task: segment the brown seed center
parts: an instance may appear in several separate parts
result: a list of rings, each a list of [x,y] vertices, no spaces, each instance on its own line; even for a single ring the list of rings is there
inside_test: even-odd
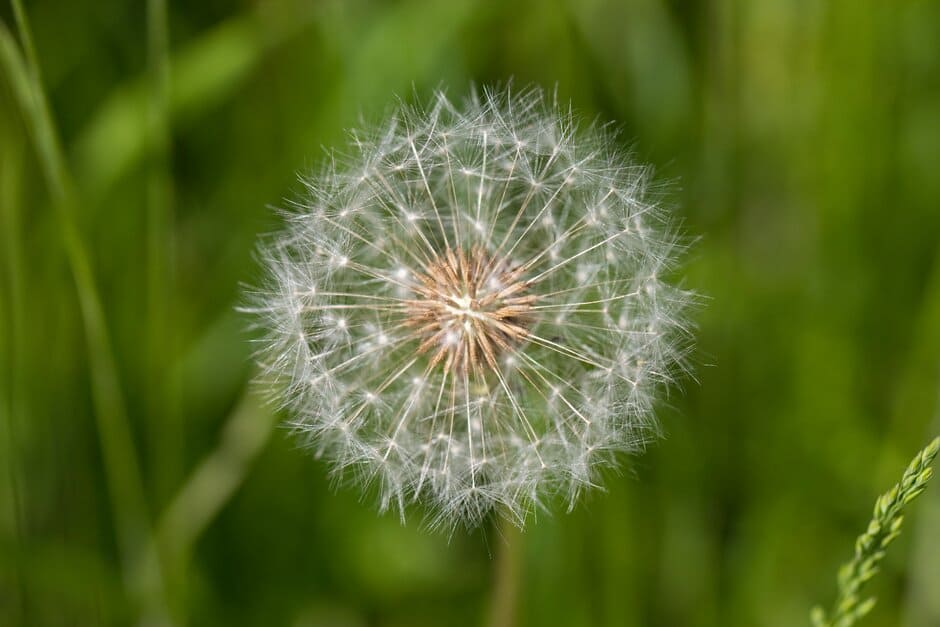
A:
[[[506,261],[492,257],[482,247],[474,247],[468,251],[447,249],[428,264],[413,288],[415,298],[407,301],[407,325],[416,327],[422,339],[418,353],[432,353],[430,368],[442,362],[445,372],[455,371],[466,374],[470,369],[482,376],[484,364],[492,370],[497,370],[497,355],[513,351],[527,336],[532,317],[532,306],[537,297],[526,293],[529,284],[521,278],[521,270],[510,267]]]

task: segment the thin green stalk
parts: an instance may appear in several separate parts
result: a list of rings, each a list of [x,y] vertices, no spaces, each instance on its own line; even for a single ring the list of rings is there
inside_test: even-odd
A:
[[[252,391],[247,391],[225,425],[219,445],[203,459],[187,479],[160,517],[152,541],[149,545],[142,567],[146,570],[161,559],[164,572],[174,575],[169,579],[184,587],[187,563],[196,541],[243,482],[253,462],[261,452],[269,439],[276,421],[274,413],[264,408]],[[181,608],[175,608],[177,620],[182,624],[184,620]],[[172,590],[181,593],[186,590]]]
[[[148,44],[148,145],[150,149],[147,183],[146,263],[147,285],[146,318],[147,337],[146,368],[151,385],[147,386],[148,430],[151,449],[153,486],[156,502],[161,502],[176,484],[182,469],[183,434],[178,403],[178,388],[167,365],[172,357],[174,349],[172,289],[173,228],[172,187],[169,165],[170,139],[170,67],[166,0],[147,0]]]
[[[24,385],[25,359],[25,327],[24,270],[18,186],[20,178],[20,144],[3,134],[2,153],[0,157],[0,232],[2,236],[3,265],[6,269],[6,293],[0,304],[6,303],[6,307],[0,306],[0,328],[6,331],[0,333],[0,362],[0,382],[5,393],[0,396],[0,411],[5,415],[2,442],[9,482],[12,531],[19,550],[12,558],[16,584],[14,594],[21,618],[25,624],[29,619],[28,588],[25,584],[20,551],[25,549],[27,524],[22,492],[22,472],[20,466],[19,427],[28,412]]]
[[[923,492],[932,474],[931,465],[940,448],[940,436],[915,456],[905,471],[900,482],[876,501],[872,518],[865,532],[857,538],[854,557],[840,568],[837,579],[839,594],[829,613],[818,606],[812,610],[811,618],[815,627],[849,627],[869,613],[875,604],[875,597],[862,598],[862,588],[878,572],[887,547],[900,533],[903,520],[902,509]]]
[[[904,602],[904,620],[900,622],[906,627],[923,627],[940,624],[940,600],[936,593],[940,586],[940,543],[936,542],[936,530],[940,528],[940,494],[936,491],[926,496],[926,501],[921,506],[921,514],[916,522],[911,545],[911,558],[908,569],[908,584]],[[940,385],[935,385],[934,417],[931,427],[932,432],[940,432]]]
[[[18,32],[25,57],[25,62],[16,54],[4,60],[10,74],[21,78],[14,83],[16,95],[22,99],[20,104],[33,132],[34,144],[55,204],[57,208],[65,206],[68,199],[65,163],[42,86],[41,72],[31,35],[27,17],[20,0],[11,0]],[[11,52],[17,50],[9,36]]]
[[[133,564],[139,560],[149,531],[142,481],[104,315],[87,248],[77,227],[75,216],[79,203],[67,171],[64,157],[42,85],[40,71],[26,14],[19,0],[11,0],[26,60],[21,57],[11,35],[4,25],[0,25],[0,61],[9,76],[23,113],[29,125],[36,152],[47,183],[63,239],[66,254],[76,287],[86,339],[96,419],[125,575],[135,571]],[[140,588],[140,582],[128,581],[129,589],[136,595]]]
[[[524,537],[522,531],[507,518],[500,518],[496,528],[495,540],[497,551],[494,563],[494,575],[489,618],[488,623],[489,627],[513,627],[517,620],[519,590],[522,573],[522,551]]]
[[[261,452],[268,441],[275,425],[275,414],[262,406],[260,401],[251,391],[247,390],[223,429],[220,445],[201,461],[159,519],[158,537],[169,548],[172,555],[179,557],[187,555],[198,537],[228,501],[245,479],[252,463]]]
[[[905,417],[913,415],[934,415],[933,423],[927,430],[937,432],[940,427],[940,251],[935,256],[913,326],[912,339],[906,364],[894,397],[894,406],[888,427],[890,431],[900,435],[909,424]],[[905,602],[906,625],[934,625],[940,617],[940,599],[935,592],[940,581],[940,559],[940,546],[927,539],[935,535],[936,523],[940,521],[940,497],[935,496],[922,506],[925,510],[919,518],[909,570],[909,584]],[[894,456],[885,454],[881,465],[889,463]]]

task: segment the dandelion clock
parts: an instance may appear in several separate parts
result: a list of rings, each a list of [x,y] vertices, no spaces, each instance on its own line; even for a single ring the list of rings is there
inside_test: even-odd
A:
[[[617,463],[618,454],[638,451],[656,432],[654,401],[682,360],[689,339],[683,313],[693,296],[668,280],[681,248],[666,212],[647,193],[647,170],[623,156],[603,129],[583,125],[536,89],[514,94],[505,91],[476,93],[460,104],[439,93],[427,108],[400,107],[382,126],[352,132],[350,144],[318,174],[304,178],[304,194],[285,215],[286,226],[260,246],[267,282],[253,297],[252,308],[266,332],[259,358],[266,377],[300,437],[344,479],[375,488],[381,510],[419,504],[433,525],[473,527],[495,510],[522,526],[529,512],[558,499],[573,505],[584,490],[598,485],[600,469]]]

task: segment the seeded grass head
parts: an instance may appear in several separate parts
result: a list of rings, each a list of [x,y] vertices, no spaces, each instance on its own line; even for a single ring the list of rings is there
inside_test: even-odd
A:
[[[602,128],[582,125],[535,89],[516,94],[503,91],[476,93],[459,105],[441,93],[425,108],[400,107],[382,127],[353,132],[347,154],[335,157],[325,171],[303,180],[307,193],[286,216],[287,227],[261,246],[269,281],[253,306],[267,331],[261,363],[299,432],[333,465],[337,476],[376,486],[382,510],[423,503],[433,524],[474,526],[495,509],[521,525],[532,509],[560,496],[571,505],[618,453],[638,451],[657,431],[652,409],[657,395],[683,357],[688,337],[682,314],[693,295],[666,281],[680,248],[667,215],[647,193],[647,169],[629,162]]]

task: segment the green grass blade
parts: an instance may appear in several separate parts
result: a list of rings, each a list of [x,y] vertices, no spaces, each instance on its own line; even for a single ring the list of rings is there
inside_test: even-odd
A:
[[[96,420],[125,574],[133,572],[150,532],[141,476],[104,315],[87,248],[79,232],[75,218],[78,202],[68,175],[64,156],[44,92],[27,19],[19,0],[12,0],[20,35],[27,56],[25,62],[18,52],[12,36],[4,26],[0,26],[0,62],[12,80],[14,91],[30,129],[37,155],[49,188],[63,240],[66,254],[76,288],[86,340]],[[139,582],[127,581],[133,595],[141,588]]]

